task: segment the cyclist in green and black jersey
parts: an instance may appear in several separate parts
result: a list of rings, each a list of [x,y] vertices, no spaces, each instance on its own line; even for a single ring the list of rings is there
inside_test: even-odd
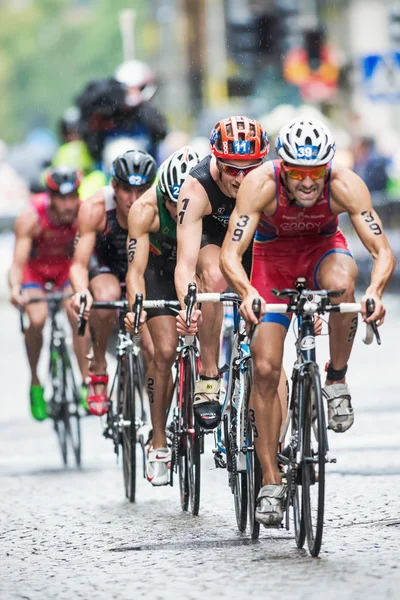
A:
[[[200,161],[197,155],[190,147],[185,146],[166,159],[159,169],[158,182],[133,204],[129,212],[128,223],[128,271],[126,281],[130,306],[135,300],[135,295],[140,292],[148,299],[177,299],[174,281],[174,274],[177,253],[176,238],[177,203],[180,188],[190,171]],[[167,446],[165,430],[167,413],[170,405],[172,393],[172,382],[171,369],[176,355],[177,337],[175,315],[168,309],[147,312],[147,324],[154,346],[154,355],[152,364],[147,373],[147,386],[151,409],[153,436],[149,447],[146,471],[147,479],[155,486],[164,485],[169,482],[168,464],[171,460],[171,453]],[[133,331],[134,314],[128,313],[126,320],[128,330]]]

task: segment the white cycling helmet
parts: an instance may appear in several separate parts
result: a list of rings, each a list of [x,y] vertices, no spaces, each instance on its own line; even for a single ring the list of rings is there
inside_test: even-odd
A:
[[[159,168],[158,179],[158,186],[162,194],[168,197],[172,203],[177,203],[180,189],[191,169],[197,165],[199,161],[198,154],[189,146],[183,146],[164,161]]]
[[[130,106],[136,106],[145,101],[150,100],[156,91],[157,87],[156,79],[150,68],[143,62],[135,60],[128,60],[120,65],[115,72],[115,79],[127,87],[126,103]]]
[[[276,148],[278,154],[284,161],[295,165],[308,166],[318,166],[326,164],[332,159],[335,153],[335,142],[332,134],[328,127],[321,122],[315,119],[311,120],[305,117],[296,117],[283,126],[280,131],[277,139]]]

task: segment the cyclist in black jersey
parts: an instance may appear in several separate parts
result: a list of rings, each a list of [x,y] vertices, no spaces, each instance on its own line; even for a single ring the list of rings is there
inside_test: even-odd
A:
[[[128,214],[130,208],[151,186],[156,176],[157,170],[155,159],[145,151],[130,150],[116,157],[112,165],[112,180],[110,186],[105,186],[82,204],[78,219],[78,234],[73,263],[70,272],[71,283],[75,293],[72,301],[75,312],[79,312],[81,294],[85,292],[87,299],[85,318],[89,318],[93,349],[93,357],[91,361],[89,375],[89,391],[87,401],[90,412],[99,416],[106,413],[108,408],[107,399],[106,348],[107,342],[115,323],[115,314],[107,310],[98,310],[89,313],[93,301],[118,301],[122,293],[120,285],[125,280],[128,265],[127,258]],[[145,362],[151,362],[151,339],[143,337],[143,347]]]
[[[148,299],[177,299],[174,283],[174,272],[176,264],[176,238],[177,200],[180,188],[190,171],[198,162],[198,156],[190,147],[185,146],[166,159],[159,169],[158,184],[146,192],[130,209],[128,223],[129,228],[127,288],[130,306],[134,302],[136,293],[141,293]],[[168,309],[147,312],[147,324],[153,343],[153,361],[147,372],[148,395],[150,402],[153,431],[152,441],[149,447],[146,469],[147,479],[155,486],[164,485],[169,482],[168,464],[171,460],[171,453],[167,445],[165,431],[167,413],[170,405],[172,392],[172,379],[171,368],[176,357],[177,334],[174,314]],[[128,330],[133,331],[134,318],[132,312],[125,317]]]
[[[180,191],[178,206],[179,219],[177,228],[178,254],[175,281],[178,297],[182,304],[189,283],[197,278],[200,292],[222,292],[226,290],[227,284],[219,268],[220,251],[239,188],[245,175],[262,163],[269,150],[268,136],[259,123],[246,117],[229,117],[217,123],[211,133],[210,144],[212,154],[203,159],[192,172]],[[196,386],[194,410],[197,421],[205,428],[212,429],[219,423],[221,411],[219,399],[220,387],[220,378],[218,374],[218,363],[219,343],[223,314],[222,304],[209,304],[203,306],[202,313],[198,310],[193,312],[191,327],[187,328],[185,322],[185,311],[181,311],[177,319],[178,333],[189,335],[195,333],[200,324],[199,334],[201,350],[201,374]],[[251,268],[251,248],[244,259],[249,274]]]

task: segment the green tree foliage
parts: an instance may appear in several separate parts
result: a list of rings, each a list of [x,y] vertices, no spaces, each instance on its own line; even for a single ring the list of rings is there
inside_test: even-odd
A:
[[[8,1],[2,0],[0,6],[0,137],[9,143],[19,142],[32,127],[41,126],[53,127],[66,107],[74,103],[74,99],[90,79],[111,75],[122,60],[122,46],[119,28],[118,12],[126,8],[133,8],[137,12],[136,42],[137,56],[142,59],[147,58],[139,51],[144,41],[141,37],[141,30],[148,11],[148,3],[140,0],[41,0],[30,0]]]

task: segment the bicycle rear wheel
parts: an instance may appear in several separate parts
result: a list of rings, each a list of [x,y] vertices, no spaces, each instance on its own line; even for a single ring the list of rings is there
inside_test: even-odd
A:
[[[196,357],[192,349],[189,348],[187,354],[184,358],[184,385],[183,412],[185,422],[184,426],[187,432],[186,437],[186,450],[190,504],[192,514],[196,516],[199,512],[200,502],[201,462],[202,433],[200,427],[195,421],[193,411],[193,407],[194,393],[197,373],[196,366]]]
[[[243,394],[244,412],[247,426],[246,429],[246,467],[247,489],[248,521],[251,538],[255,541],[259,536],[260,525],[255,518],[256,500],[261,487],[262,474],[261,473],[261,467],[257,455],[254,442],[254,435],[249,413],[249,403],[252,384],[252,366],[249,360],[248,368],[243,374]]]
[[[121,368],[119,388],[120,398],[120,406],[122,409],[122,418],[123,422],[122,433],[122,445],[123,473],[125,490],[125,494],[130,502],[134,502],[136,493],[136,433],[135,410],[135,394],[134,371],[134,358],[132,354],[128,352],[123,358],[123,362]]]
[[[326,440],[326,431],[320,379],[317,365],[309,367],[302,382],[304,403],[303,434],[302,486],[303,490],[302,496],[305,527],[308,546],[311,556],[318,556],[321,547],[323,530],[325,494],[325,466],[327,445]],[[312,419],[312,406],[315,406],[317,431],[313,430]]]

